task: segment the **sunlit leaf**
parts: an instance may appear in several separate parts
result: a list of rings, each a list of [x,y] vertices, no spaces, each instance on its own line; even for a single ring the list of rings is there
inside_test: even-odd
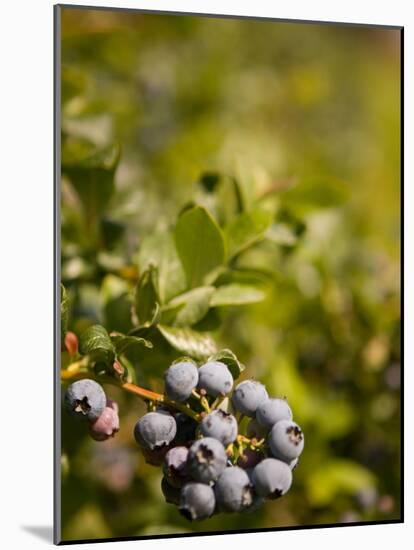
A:
[[[175,239],[177,250],[185,272],[188,286],[191,288],[202,285],[205,276],[224,262],[225,256],[225,248],[223,236],[221,230],[208,212],[202,207],[197,206],[186,211],[179,217],[175,231]]]
[[[215,288],[211,286],[207,286],[203,287],[199,287],[185,293],[175,298],[169,303],[168,307],[178,308],[173,322],[174,326],[192,326],[203,318],[209,310],[211,297],[215,291]]]
[[[223,286],[217,288],[211,297],[210,306],[213,307],[239,305],[254,303],[263,300],[265,297],[265,293],[261,290],[253,286],[237,284],[231,284]]]
[[[168,232],[156,232],[147,236],[142,240],[138,256],[138,262],[139,266],[142,271],[146,270],[151,265],[156,266],[158,271],[158,290],[161,303],[167,302],[168,300],[184,291],[186,285],[185,276],[181,263],[176,250],[173,235]]]
[[[207,358],[216,351],[216,346],[212,338],[207,333],[199,333],[188,328],[183,328],[169,327],[162,325],[158,325],[158,329],[171,346],[182,354],[187,355],[197,360],[203,360]]]

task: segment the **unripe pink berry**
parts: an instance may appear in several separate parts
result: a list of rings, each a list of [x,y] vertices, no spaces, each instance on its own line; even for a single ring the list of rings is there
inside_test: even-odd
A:
[[[119,425],[118,406],[113,400],[107,400],[107,405],[102,413],[96,421],[89,426],[89,432],[92,438],[98,441],[104,441],[113,436],[119,431]]]
[[[79,343],[77,335],[73,332],[68,331],[65,336],[64,341],[65,346],[70,356],[75,356],[78,352],[78,345]]]

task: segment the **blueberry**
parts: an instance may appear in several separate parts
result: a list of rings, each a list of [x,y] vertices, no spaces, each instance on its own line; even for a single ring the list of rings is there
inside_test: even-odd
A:
[[[288,491],[292,482],[292,474],[291,470],[287,464],[279,460],[272,458],[267,458],[258,464],[254,469],[252,475],[252,479],[254,486],[255,492],[260,496],[274,499],[280,497]]]
[[[165,477],[163,477],[161,483],[161,489],[163,493],[166,502],[171,504],[178,505],[180,504],[181,489],[174,487],[169,483]]]
[[[256,418],[259,424],[266,428],[270,429],[276,423],[281,420],[292,420],[292,412],[286,400],[278,398],[272,398],[263,402],[257,407],[256,414]]]
[[[137,442],[144,448],[152,450],[169,445],[175,437],[177,428],[175,419],[172,415],[165,411],[148,412],[137,421],[134,430],[134,435]]]
[[[232,401],[235,408],[243,414],[250,417],[254,416],[259,405],[269,398],[264,385],[254,380],[247,380],[242,382],[236,387],[232,397]]]
[[[192,392],[197,386],[199,376],[197,367],[191,361],[183,361],[170,366],[165,373],[165,393],[169,399],[179,401],[184,401],[189,398]]]
[[[215,485],[215,493],[217,504],[221,510],[229,512],[239,512],[249,507],[253,504],[254,498],[253,488],[248,475],[244,470],[236,466],[226,468],[219,477]]]
[[[180,513],[189,520],[198,520],[210,517],[214,513],[215,507],[215,497],[213,489],[208,485],[201,483],[191,482],[186,484],[181,491],[181,495],[179,507]]]
[[[233,378],[228,368],[224,363],[217,361],[211,361],[206,363],[199,368],[199,378],[198,387],[203,390],[209,395],[214,397],[227,395],[232,390],[233,384]]]
[[[91,422],[95,422],[103,412],[106,405],[106,396],[102,387],[96,382],[90,379],[82,379],[73,383],[67,388],[64,399],[64,405],[71,415],[77,418]]]
[[[252,438],[256,438],[254,439],[260,440],[266,437],[268,432],[268,431],[265,427],[261,426],[255,418],[252,418],[247,425],[246,429],[246,433],[247,437]]]
[[[183,446],[178,446],[170,449],[167,453],[164,460],[163,469],[164,475],[167,481],[174,487],[181,488],[185,482],[189,481],[187,470],[187,465],[188,449]]]
[[[107,399],[107,404],[104,410],[96,421],[89,425],[89,432],[92,438],[98,441],[103,441],[115,435],[115,433],[119,431],[119,426],[118,405],[113,401]]]
[[[274,425],[269,434],[268,438],[268,442],[271,452],[274,457],[289,463],[296,458],[300,456],[304,446],[304,436],[300,427],[294,422],[290,420],[281,420]]]
[[[227,456],[224,448],[221,442],[213,438],[207,437],[194,442],[189,451],[187,462],[190,474],[197,481],[204,483],[208,483],[217,479],[226,466],[227,462]]]
[[[204,417],[200,425],[200,430],[203,436],[218,439],[225,447],[234,441],[235,441],[238,433],[238,427],[236,419],[234,416],[220,409],[218,409],[213,411]]]

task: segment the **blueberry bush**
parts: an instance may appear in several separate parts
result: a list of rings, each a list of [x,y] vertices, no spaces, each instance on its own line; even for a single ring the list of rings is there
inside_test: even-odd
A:
[[[234,178],[231,183],[235,199],[235,208],[222,228],[204,205],[192,202],[184,206],[170,232],[161,233],[157,242],[168,243],[168,249],[149,246],[135,288],[125,299],[129,301],[129,332],[107,331],[103,325],[94,324],[85,329],[79,336],[66,329],[67,292],[63,286],[61,307],[63,347],[71,360],[61,371],[61,379],[69,383],[64,395],[64,406],[71,416],[88,424],[90,436],[97,441],[106,441],[120,430],[118,404],[107,397],[100,383],[113,385],[142,399],[149,411],[137,420],[133,434],[146,462],[163,469],[164,475],[161,481],[166,502],[175,504],[188,520],[202,520],[220,512],[255,511],[264,498],[274,499],[285,494],[292,484],[292,472],[305,445],[302,429],[292,419],[292,412],[285,398],[270,398],[265,386],[257,380],[247,379],[232,387],[245,368],[231,349],[219,349],[209,332],[220,323],[220,317],[214,315],[217,309],[241,306],[265,300],[265,266],[247,269],[238,267],[236,259],[242,254],[269,238],[268,233],[277,215],[270,206],[254,204],[249,211],[242,201],[242,190]],[[163,375],[164,385],[162,393],[138,385],[137,380],[146,363]],[[217,186],[230,184],[217,175],[203,174],[199,184],[203,192],[215,196]],[[257,421],[257,432],[251,430],[251,419]]]
[[[139,14],[62,8],[61,273],[61,495],[63,540],[251,529],[397,519],[400,513],[400,371],[398,35],[390,30]]]

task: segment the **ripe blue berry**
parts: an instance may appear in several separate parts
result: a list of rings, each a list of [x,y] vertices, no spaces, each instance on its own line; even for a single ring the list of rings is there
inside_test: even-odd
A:
[[[107,405],[97,420],[89,425],[89,432],[92,438],[98,441],[104,441],[113,436],[119,431],[119,426],[118,405],[114,401],[107,399]]]
[[[210,517],[214,513],[215,507],[215,497],[213,489],[208,485],[201,483],[190,482],[183,487],[181,491],[181,495],[179,509],[183,516],[190,520],[198,520]]]
[[[235,408],[243,414],[250,417],[254,416],[259,405],[269,398],[264,385],[254,380],[247,380],[242,382],[236,387],[232,397],[232,401]]]
[[[227,395],[232,390],[233,384],[233,378],[228,368],[224,363],[217,361],[211,361],[206,363],[199,368],[199,378],[198,387],[209,395],[214,397]]]
[[[226,468],[219,477],[215,485],[215,494],[217,503],[220,509],[227,512],[239,512],[250,507],[253,503],[254,499],[254,491],[248,475],[244,470],[236,466]]]
[[[103,412],[106,405],[106,396],[102,387],[96,382],[90,379],[82,379],[71,384],[66,391],[64,399],[64,405],[71,415],[77,418],[91,422],[95,422]]]
[[[268,438],[268,442],[271,452],[274,457],[289,463],[296,458],[300,456],[304,446],[304,436],[300,427],[294,422],[290,420],[281,420],[274,425],[269,434]]]
[[[191,361],[184,361],[172,365],[168,368],[165,374],[165,392],[169,399],[179,401],[184,401],[189,398],[192,392],[197,385],[199,376],[197,367]]]
[[[218,439],[225,447],[234,441],[235,441],[238,433],[238,427],[236,418],[232,415],[220,409],[218,409],[213,411],[204,417],[200,425],[200,430],[203,436]]]
[[[260,496],[274,499],[280,497],[288,491],[292,482],[292,474],[291,470],[287,464],[279,460],[272,458],[267,458],[258,464],[254,469],[252,475],[252,479],[256,493]]]
[[[161,483],[161,489],[165,498],[166,502],[171,504],[178,505],[180,504],[181,489],[174,487],[169,483],[165,477],[163,477]]]
[[[286,400],[278,398],[272,398],[263,402],[257,407],[256,414],[256,418],[259,424],[268,429],[272,428],[272,426],[281,420],[292,420],[292,412]]]
[[[153,450],[170,444],[176,435],[176,422],[173,416],[165,411],[148,412],[137,421],[134,430],[134,435],[137,442],[144,448]]]
[[[187,465],[188,449],[183,446],[178,446],[170,449],[167,453],[164,460],[163,470],[166,480],[174,487],[178,488],[182,487],[185,482],[189,480],[187,470]]]
[[[227,462],[227,456],[224,448],[221,442],[213,438],[207,437],[194,442],[189,451],[187,462],[189,471],[191,475],[194,479],[203,483],[208,483],[217,479],[226,466]]]

